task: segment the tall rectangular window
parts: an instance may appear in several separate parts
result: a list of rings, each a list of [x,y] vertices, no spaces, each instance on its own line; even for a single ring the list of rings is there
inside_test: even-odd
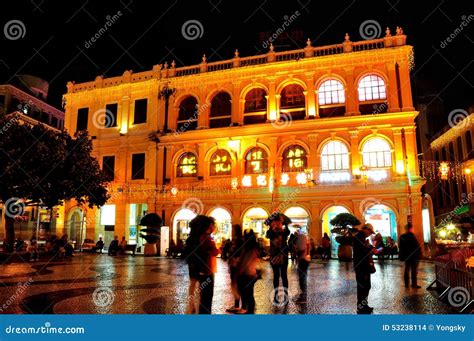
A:
[[[115,160],[115,156],[104,156],[103,159],[103,166],[102,168],[107,177],[107,178],[109,181],[113,181],[114,179]]]
[[[133,180],[144,179],[145,177],[145,153],[142,153],[138,154],[132,154],[132,170],[131,179]]]
[[[133,124],[139,124],[146,123],[147,119],[147,100],[146,98],[144,99],[140,99],[135,101],[134,120]]]
[[[105,120],[104,120],[106,129],[107,128],[114,127],[116,127],[118,123],[117,120],[118,106],[117,102],[112,104],[107,104],[105,110]]]
[[[88,126],[88,118],[89,108],[80,108],[78,111],[77,119],[76,132],[78,131],[87,130]]]

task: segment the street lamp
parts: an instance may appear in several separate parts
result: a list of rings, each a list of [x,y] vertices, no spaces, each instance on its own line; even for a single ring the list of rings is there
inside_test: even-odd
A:
[[[165,111],[164,120],[165,120],[163,129],[163,133],[165,134],[169,132],[168,126],[168,122],[169,102],[169,98],[176,93],[176,88],[172,88],[167,85],[169,84],[165,84],[165,86],[159,91],[158,96],[159,99],[164,99],[165,101]]]

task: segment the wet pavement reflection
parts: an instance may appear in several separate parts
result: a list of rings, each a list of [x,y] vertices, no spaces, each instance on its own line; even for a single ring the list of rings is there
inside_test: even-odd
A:
[[[187,265],[184,260],[135,256],[110,257],[104,254],[78,254],[70,261],[7,264],[1,266],[0,281],[0,313],[99,314],[184,314],[188,303],[188,276]],[[263,278],[255,284],[256,314],[355,314],[356,285],[351,263],[344,263],[334,260],[327,262],[313,260],[309,268],[308,281],[308,304],[296,304],[294,300],[298,294],[297,267],[289,264],[289,303],[278,307],[272,304],[272,273],[268,262],[264,262]],[[376,264],[377,271],[372,277],[372,288],[369,298],[369,304],[374,307],[374,314],[446,314],[454,311],[425,289],[434,278],[434,265],[428,262],[420,262],[419,283],[423,289],[405,289],[403,282],[403,264],[396,259]],[[227,264],[219,258],[216,277],[212,313],[225,315],[225,311],[233,302]]]

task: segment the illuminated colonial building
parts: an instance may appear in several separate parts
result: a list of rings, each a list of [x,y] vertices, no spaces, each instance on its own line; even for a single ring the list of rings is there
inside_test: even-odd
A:
[[[384,236],[398,237],[408,219],[412,219],[421,241],[421,211],[420,188],[424,183],[419,176],[414,121],[417,114],[413,107],[409,73],[413,62],[413,48],[408,45],[401,29],[397,29],[397,34],[374,40],[352,42],[347,34],[344,43],[327,46],[312,46],[310,40],[304,49],[276,52],[271,45],[267,54],[241,58],[236,50],[233,59],[209,63],[204,55],[199,65],[176,67],[174,63],[154,66],[153,70],[139,73],[126,72],[121,76],[109,78],[98,77],[93,81],[79,84],[68,83],[65,126],[71,133],[86,128],[94,140],[94,152],[113,180],[110,187],[112,198],[101,210],[85,211],[71,204],[66,207],[66,232],[70,225],[84,218],[87,237],[97,239],[100,233],[108,242],[114,233],[141,244],[137,231],[138,218],[145,212],[156,212],[163,216],[174,240],[187,238],[189,220],[198,212],[216,217],[219,225],[217,241],[231,237],[231,224],[240,224],[264,235],[263,220],[275,210],[281,211],[306,228],[317,243],[330,228],[329,220],[339,212],[351,212],[362,221],[370,221]],[[167,115],[165,108],[167,95],[171,95]]]

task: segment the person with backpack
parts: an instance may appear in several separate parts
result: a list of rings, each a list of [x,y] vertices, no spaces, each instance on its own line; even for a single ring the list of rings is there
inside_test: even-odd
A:
[[[254,286],[256,282],[261,276],[259,253],[259,248],[254,231],[251,229],[245,232],[243,247],[240,256],[236,274],[239,292],[242,300],[242,308],[236,313],[241,314],[255,314],[255,309]]]

